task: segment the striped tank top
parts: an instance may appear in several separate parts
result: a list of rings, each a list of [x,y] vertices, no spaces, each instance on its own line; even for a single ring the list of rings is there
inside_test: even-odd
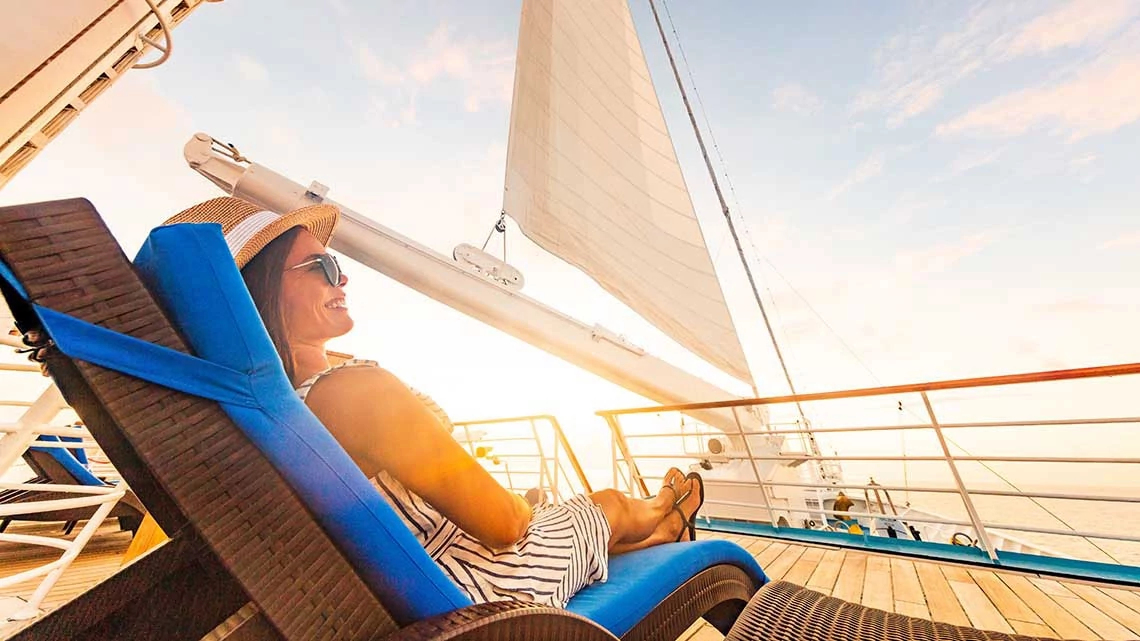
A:
[[[505,600],[516,600],[563,608],[574,593],[591,583],[606,580],[608,575],[608,544],[611,534],[610,526],[601,508],[585,495],[577,495],[557,505],[545,504],[534,507],[526,534],[509,549],[492,550],[464,532],[455,524],[385,471],[381,471],[370,480],[423,546],[428,554],[475,603]],[[376,362],[358,359],[348,361],[315,375],[302,383],[296,390],[303,401],[312,387],[324,375],[345,367],[377,367]]]

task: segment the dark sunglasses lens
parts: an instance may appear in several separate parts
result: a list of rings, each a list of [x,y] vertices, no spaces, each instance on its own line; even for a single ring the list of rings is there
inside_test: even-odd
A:
[[[320,257],[319,260],[325,276],[330,285],[335,287],[340,285],[341,277],[341,271],[335,257],[326,254]]]

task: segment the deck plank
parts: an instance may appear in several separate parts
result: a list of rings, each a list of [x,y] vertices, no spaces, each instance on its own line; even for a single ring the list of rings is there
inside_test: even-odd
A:
[[[795,563],[804,552],[806,548],[798,545],[793,546],[791,545],[784,550],[764,569],[765,573],[771,580],[775,581],[782,580],[786,573],[789,572]]]
[[[919,604],[923,604],[925,610],[925,598],[913,562],[905,559],[890,558],[892,584],[895,600]]]
[[[867,558],[866,567],[861,599],[863,605],[893,613],[894,602],[889,559],[875,555]]]
[[[967,569],[963,567],[955,565],[948,565],[940,564],[940,568],[945,577],[949,581],[958,581],[966,583],[972,583],[973,579],[971,578]]]
[[[958,601],[947,580],[936,564],[925,562],[915,562],[915,568],[925,596],[926,604],[933,620],[958,625],[969,625],[969,620]]]
[[[1058,581],[1040,577],[1030,577],[1029,580],[1039,589],[1043,592],[1051,596],[1068,597],[1076,596]]]
[[[930,620],[931,618],[928,608],[924,603],[919,603],[911,601],[896,599],[894,603],[896,613],[927,620]]]
[[[783,552],[789,548],[788,544],[780,542],[774,542],[762,551],[754,555],[758,563],[767,575],[769,565],[775,561]]]
[[[1017,634],[1032,636],[1054,638],[1058,638],[1058,635],[1049,626],[1039,623],[1034,623],[1017,620],[1010,620],[1009,622]]]
[[[754,538],[744,546],[747,551],[755,557],[761,553],[776,542],[771,539]]]
[[[1109,616],[1084,600],[1077,596],[1065,597],[1055,596],[1051,598],[1103,639],[1125,641],[1136,637],[1132,632]]]
[[[676,641],[690,641],[697,634],[698,634],[702,627],[709,625],[702,619],[698,619],[684,632],[678,637]]]
[[[970,621],[972,626],[981,629],[1008,633],[1012,634],[1014,630],[978,585],[972,581],[967,582],[958,580],[951,580],[950,586]]]
[[[1036,624],[1044,624],[1043,620],[1003,582],[994,572],[983,570],[971,570],[970,575],[991,601],[1008,621],[1016,620]]]
[[[685,641],[723,641],[724,637],[716,628],[706,623],[701,627],[690,637]]]
[[[846,554],[844,550],[828,550],[825,554],[808,581],[807,586],[825,593],[830,594],[835,584],[843,563]]]
[[[815,547],[808,547],[801,555],[789,571],[784,575],[783,580],[803,586],[805,586],[824,556],[825,550]]]
[[[849,552],[844,559],[836,582],[831,594],[836,597],[850,602],[857,603],[861,602],[867,556],[857,552]]]
[[[1140,613],[1114,599],[1094,586],[1081,584],[1068,584],[1068,588],[1085,601],[1127,628],[1135,635],[1140,635]]]
[[[1100,589],[1114,599],[1135,611],[1140,612],[1140,591],[1118,588],[1101,587]]]
[[[1068,639],[1095,639],[1100,638],[1070,613],[1062,608],[1046,593],[1039,588],[1030,578],[1020,575],[1003,573],[999,576],[1005,584],[1011,588],[1046,624],[1054,630],[1057,636]]]

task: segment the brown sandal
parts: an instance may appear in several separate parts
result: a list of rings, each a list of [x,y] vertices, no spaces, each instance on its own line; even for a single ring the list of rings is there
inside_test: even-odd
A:
[[[677,513],[682,518],[682,528],[675,541],[680,542],[687,533],[689,541],[696,541],[695,520],[695,516],[697,512],[703,504],[704,498],[703,481],[697,473],[691,473],[685,476],[685,480],[693,480],[697,490],[700,492],[698,506],[687,516],[681,508],[682,503],[690,497],[695,489],[691,486],[683,495],[679,496],[673,504],[672,511]]]
[[[696,541],[696,532],[695,521],[697,514],[705,502],[705,492],[703,479],[698,472],[691,472],[684,478],[693,480],[696,486],[698,492],[699,500],[697,506],[689,517],[687,523],[687,528],[690,534],[690,541]]]

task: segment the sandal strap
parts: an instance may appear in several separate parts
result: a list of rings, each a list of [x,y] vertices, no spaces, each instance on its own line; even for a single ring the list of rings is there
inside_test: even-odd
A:
[[[691,541],[695,540],[695,531],[692,525],[678,505],[675,504],[671,510],[681,517],[682,527],[677,536],[674,542],[681,542],[686,533],[690,534],[689,540]]]

